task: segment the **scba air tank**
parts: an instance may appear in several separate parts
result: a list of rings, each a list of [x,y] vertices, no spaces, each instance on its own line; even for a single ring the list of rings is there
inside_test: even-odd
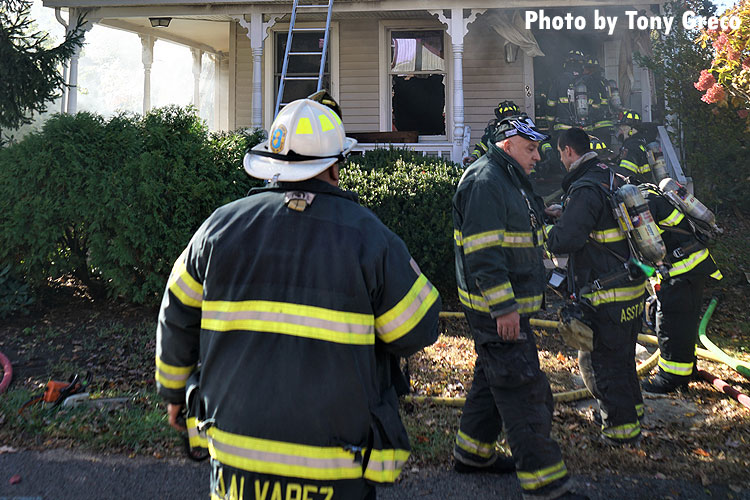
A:
[[[704,223],[717,233],[721,233],[724,231],[716,225],[715,216],[708,208],[687,191],[687,189],[676,181],[670,178],[665,178],[660,182],[659,187],[663,193],[681,208],[684,213],[695,219]]]
[[[588,101],[587,88],[584,82],[581,79],[575,86],[575,105],[576,113],[579,119],[584,119],[588,117],[589,112]]]
[[[634,185],[628,184],[619,188],[614,194],[620,208],[619,218],[622,229],[631,233],[635,244],[643,259],[650,263],[660,265],[665,257],[666,253],[666,248],[646,202],[639,189]]]
[[[666,163],[660,146],[657,142],[653,142],[647,145],[647,158],[651,168],[654,178],[657,183],[668,176],[666,167]]]

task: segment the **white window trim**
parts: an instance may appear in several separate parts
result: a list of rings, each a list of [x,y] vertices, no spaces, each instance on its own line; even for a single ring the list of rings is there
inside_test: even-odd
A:
[[[380,20],[379,25],[379,80],[380,124],[380,132],[387,132],[392,130],[392,111],[391,84],[389,80],[390,48],[390,30],[394,29],[401,30],[439,30],[443,32],[443,47],[446,66],[445,73],[446,79],[445,102],[446,112],[445,121],[446,135],[439,135],[419,136],[419,142],[437,142],[448,141],[452,134],[452,127],[453,62],[451,41],[447,33],[445,25],[436,20],[432,22],[428,20]]]
[[[274,83],[275,39],[278,32],[289,33],[289,23],[277,23],[271,29],[270,35],[264,41],[264,70],[263,85],[265,90],[263,98],[264,115],[263,120],[263,127],[268,130],[273,119],[276,97],[273,93]],[[329,51],[329,62],[331,89],[328,89],[335,100],[339,102],[339,25],[338,21],[332,21],[330,26]],[[303,28],[320,28],[322,32],[325,28],[325,21],[319,22],[296,22],[294,27]]]

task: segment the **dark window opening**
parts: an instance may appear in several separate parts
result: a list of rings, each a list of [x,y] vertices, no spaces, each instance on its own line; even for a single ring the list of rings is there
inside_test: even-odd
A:
[[[416,131],[421,135],[445,135],[445,77],[446,68],[444,50],[444,32],[440,30],[416,30],[412,31],[391,31],[391,58],[389,70],[392,88],[392,131]]]

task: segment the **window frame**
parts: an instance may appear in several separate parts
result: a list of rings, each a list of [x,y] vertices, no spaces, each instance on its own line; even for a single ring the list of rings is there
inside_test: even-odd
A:
[[[272,92],[275,88],[275,82],[276,40],[279,32],[288,33],[290,23],[286,23],[278,23],[271,27],[269,34],[264,41],[263,92],[263,127],[268,130],[272,122],[276,103],[276,95]],[[329,91],[335,100],[339,102],[339,21],[332,21],[330,25],[330,36],[328,44],[329,56],[328,62],[331,87]],[[294,27],[303,28],[320,28],[320,32],[325,30],[325,21],[318,22],[296,22]]]
[[[379,70],[380,132],[387,132],[392,130],[392,101],[391,97],[392,85],[390,65],[391,55],[391,31],[441,31],[443,35],[443,46],[445,66],[445,127],[446,133],[442,135],[420,135],[418,142],[444,142],[450,140],[452,133],[453,71],[453,62],[451,42],[445,25],[437,21],[423,20],[380,20],[379,25]]]

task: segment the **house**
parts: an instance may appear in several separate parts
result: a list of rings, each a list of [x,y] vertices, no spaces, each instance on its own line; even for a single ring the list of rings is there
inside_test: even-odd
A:
[[[571,49],[580,49],[599,58],[607,79],[618,81],[625,105],[642,111],[644,118],[649,119],[653,98],[650,74],[632,62],[632,50],[648,50],[648,32],[630,29],[621,21],[612,34],[593,28],[593,11],[625,19],[625,11],[659,9],[659,4],[637,6],[614,0],[428,0],[334,0],[325,81],[342,108],[346,131],[392,142],[406,142],[415,149],[459,161],[480,137],[498,102],[509,98],[534,117],[539,92],[561,67],[562,58]],[[193,51],[196,97],[203,54],[211,55],[215,63],[214,129],[230,130],[242,127],[269,127],[272,120],[293,3],[274,0],[227,0],[220,2],[188,0],[44,0],[44,6],[56,9],[58,21],[66,23],[61,11],[67,10],[69,20],[85,12],[87,22],[138,33],[142,41],[144,112],[150,108],[150,73],[155,39],[162,39],[188,46]],[[294,36],[295,50],[310,51],[321,50],[326,18],[326,5],[306,8],[297,14],[296,26],[309,29]],[[525,15],[530,11],[550,17],[579,16],[587,20],[585,29],[556,29],[537,23],[526,30]],[[304,56],[289,65],[290,74],[317,74],[318,56]],[[287,82],[286,101],[314,92],[314,81]],[[77,59],[70,61],[68,79],[73,89],[77,82]],[[68,93],[67,111],[76,111],[75,91]],[[375,146],[361,140],[360,149]]]

